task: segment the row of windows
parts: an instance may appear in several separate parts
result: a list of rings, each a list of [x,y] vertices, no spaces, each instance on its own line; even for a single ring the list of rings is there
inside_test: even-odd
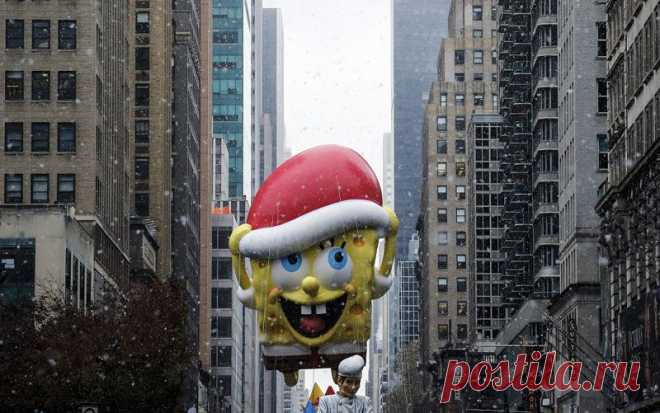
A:
[[[642,28],[637,35],[632,45],[627,49],[625,54],[627,79],[626,80],[627,99],[630,100],[634,95],[638,88],[642,87],[647,75],[653,68],[657,60],[660,59],[660,23],[657,21],[660,17],[660,4],[649,17]]]
[[[444,254],[438,254],[437,261],[438,269],[443,270],[448,269],[448,255]],[[467,260],[466,255],[460,254],[456,256],[456,269],[467,269]]]
[[[457,301],[456,312],[456,316],[468,316],[468,306],[467,301]],[[438,301],[438,315],[445,317],[449,315],[449,305],[448,301]]]
[[[218,257],[212,257],[212,280],[231,279],[232,277],[232,263],[230,258]]]
[[[229,249],[229,238],[231,234],[231,228],[212,227],[212,249]]]
[[[5,101],[23,101],[25,98],[25,75],[23,71],[5,71]],[[31,74],[31,99],[34,101],[46,101],[50,100],[51,92],[51,75],[49,71],[33,71]],[[76,99],[76,71],[59,71],[57,74],[57,99],[61,101],[70,101]]]
[[[467,292],[467,278],[463,277],[456,277],[456,292],[463,292],[463,293]],[[438,277],[438,292],[449,292],[449,283],[447,277]]]
[[[232,320],[231,316],[212,316],[211,335],[212,338],[232,338]]]
[[[438,324],[438,339],[442,341],[448,341],[451,333],[450,330],[450,325],[446,324]],[[467,324],[456,324],[456,337],[461,340],[467,339],[468,335],[468,328]]]
[[[482,93],[475,93],[473,96],[473,106],[483,106],[484,104],[485,95]],[[457,107],[465,107],[465,94],[461,93],[456,93],[454,101]],[[440,107],[444,109],[447,107],[447,97],[448,97],[447,93],[440,94]],[[492,94],[494,103],[497,101],[496,94]]]
[[[466,172],[466,162],[462,161],[455,161],[455,175],[459,177],[464,177]],[[447,176],[447,161],[437,161],[437,176],[440,177]]]
[[[7,19],[5,23],[5,49],[21,49],[25,48],[25,22],[21,19]],[[58,20],[58,49],[65,50],[71,50],[76,49],[77,33],[77,22],[74,20]],[[51,49],[51,24],[50,20],[32,20],[32,49]]]
[[[77,308],[84,309],[92,305],[93,298],[93,282],[92,271],[85,266],[81,260],[80,260],[67,248],[65,251],[65,299],[67,303],[72,305]]]
[[[467,243],[466,240],[466,232],[462,231],[458,231],[455,235],[455,242],[456,246],[461,247],[465,247]],[[449,242],[449,233],[445,231],[439,231],[438,234],[438,245],[447,245]]]
[[[5,174],[4,179],[5,183],[4,200],[6,204],[20,204],[24,202],[24,179],[23,174]],[[32,174],[30,177],[30,203],[50,203],[50,176],[47,174]],[[74,174],[57,174],[56,202],[61,203],[71,203],[75,202],[75,194],[76,180]]]
[[[437,213],[437,219],[438,223],[447,223],[448,221],[447,217],[448,217],[448,208],[438,208]],[[463,224],[466,222],[466,208],[456,208],[456,223]]]
[[[455,154],[465,154],[466,152],[465,139],[454,139],[455,150]],[[448,141],[445,139],[438,139],[436,143],[436,149],[438,154],[447,154]]]
[[[484,64],[484,51],[481,49],[473,49],[472,52],[472,58],[473,64]],[[465,63],[466,50],[461,49],[457,49],[454,53],[455,57],[454,63],[457,65],[464,65]],[[493,49],[491,52],[491,64],[497,64],[497,50]]]
[[[454,80],[457,82],[464,82],[465,80],[465,73],[463,72],[455,72],[454,76]],[[481,72],[474,72],[473,75],[473,80],[478,81],[483,81],[484,79],[484,74]],[[491,73],[491,81],[496,82],[497,80],[497,73]]]
[[[448,185],[437,185],[437,200],[448,200]],[[457,200],[466,200],[466,185],[455,185],[455,195]]]
[[[211,346],[211,367],[231,367],[232,350],[232,346]]]
[[[232,309],[232,288],[212,287],[212,292],[211,296],[212,306],[213,309]]]
[[[5,153],[19,153],[23,152],[25,147],[24,142],[24,124],[21,122],[10,122],[5,123],[4,146]],[[30,125],[30,139],[32,152],[50,152],[50,147],[51,124],[47,122],[32,122]],[[63,153],[76,151],[76,124],[72,122],[61,122],[56,124],[57,130],[57,152]]]

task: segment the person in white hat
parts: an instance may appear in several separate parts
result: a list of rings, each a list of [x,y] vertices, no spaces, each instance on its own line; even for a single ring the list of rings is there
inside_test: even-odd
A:
[[[372,413],[372,409],[370,405],[369,401],[366,397],[356,395],[360,385],[361,376],[365,363],[364,359],[359,355],[355,355],[345,359],[339,364],[337,372],[337,383],[339,387],[338,393],[333,395],[321,397],[319,404],[319,409],[318,413]]]

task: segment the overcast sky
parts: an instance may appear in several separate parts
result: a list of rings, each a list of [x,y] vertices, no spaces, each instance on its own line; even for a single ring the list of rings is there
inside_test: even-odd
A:
[[[281,8],[283,18],[284,48],[284,107],[286,130],[286,144],[294,154],[313,146],[335,142],[352,148],[365,156],[380,179],[382,159],[382,136],[391,129],[391,73],[390,0],[344,0],[322,1],[298,0],[264,0],[264,8]],[[307,371],[306,384],[309,389],[316,380],[324,391],[331,382],[330,373],[323,371]],[[364,395],[364,385],[359,392]],[[363,383],[367,373],[365,368]]]

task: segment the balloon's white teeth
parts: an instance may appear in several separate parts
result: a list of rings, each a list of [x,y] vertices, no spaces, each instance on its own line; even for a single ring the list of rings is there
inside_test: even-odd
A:
[[[312,313],[312,307],[308,305],[302,305],[301,308],[301,314],[304,315],[311,315]]]
[[[321,304],[316,306],[316,314],[322,315],[320,314],[326,314],[326,306],[325,304]]]

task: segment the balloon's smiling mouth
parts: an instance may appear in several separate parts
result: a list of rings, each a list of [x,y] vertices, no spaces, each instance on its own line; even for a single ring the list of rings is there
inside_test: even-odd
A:
[[[289,323],[295,331],[307,338],[317,338],[328,332],[337,322],[341,316],[345,308],[347,295],[343,294],[342,296],[326,303],[311,305],[302,305],[294,302],[283,297],[280,297],[280,304]]]

